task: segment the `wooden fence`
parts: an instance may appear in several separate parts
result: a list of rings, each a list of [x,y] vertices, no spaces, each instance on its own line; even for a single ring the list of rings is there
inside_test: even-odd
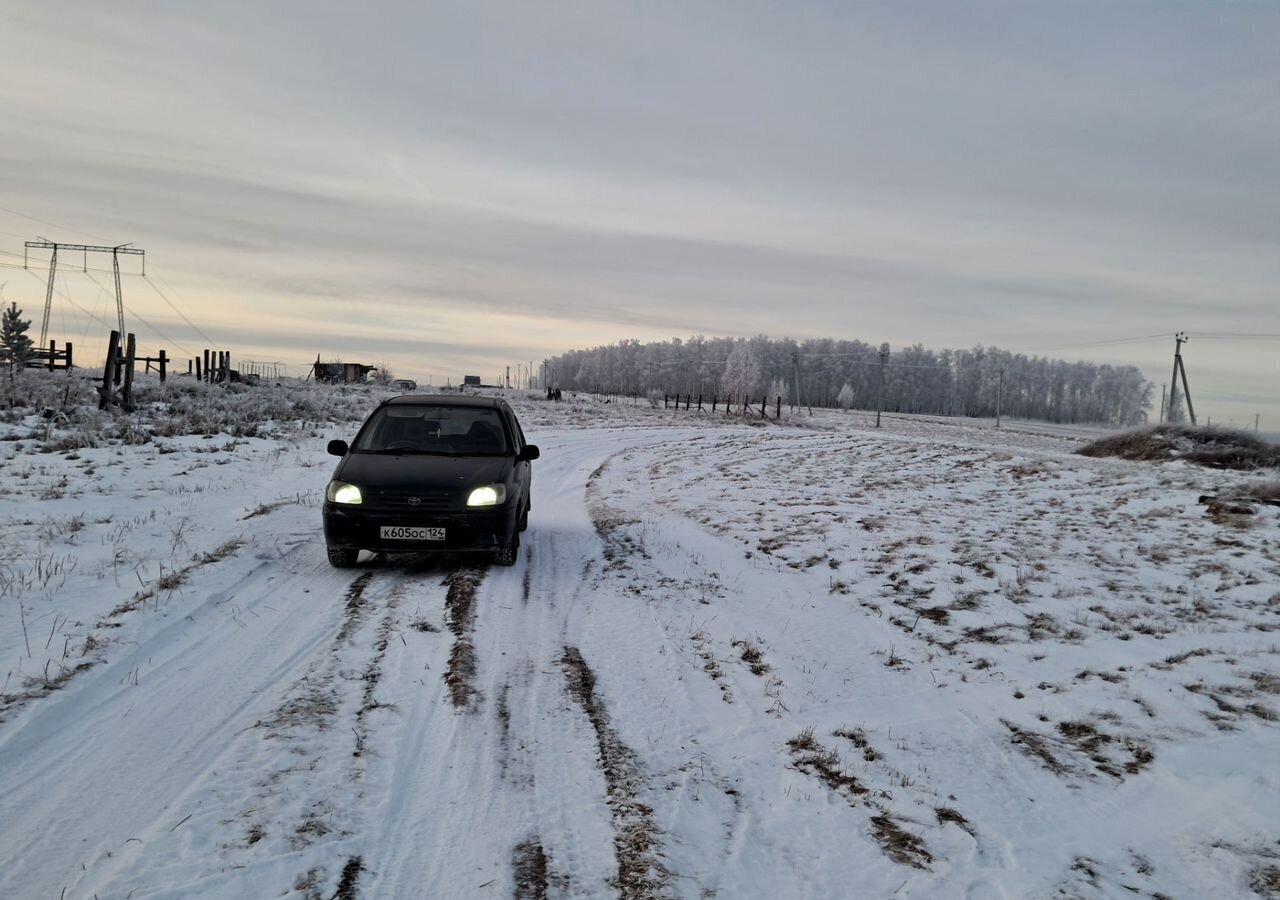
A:
[[[67,342],[62,350],[58,350],[56,341],[51,340],[47,349],[41,348],[33,348],[26,364],[26,368],[35,368],[46,369],[51,372],[57,370],[70,370],[73,366],[73,346],[71,342]]]
[[[686,412],[695,408],[699,411],[705,411],[703,394],[697,395],[695,404],[694,395],[663,395],[663,407],[679,410],[683,407]],[[717,395],[712,395],[710,410],[713,414],[722,405],[726,416],[732,413],[736,407],[743,415],[755,411],[755,401],[744,396],[739,407],[730,397],[721,402]],[[759,414],[761,418],[768,419],[769,400],[764,395],[759,402]],[[780,420],[782,398],[777,396],[774,403],[774,420]]]

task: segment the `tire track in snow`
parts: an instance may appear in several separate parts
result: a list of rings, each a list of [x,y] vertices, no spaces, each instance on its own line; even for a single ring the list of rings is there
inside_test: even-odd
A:
[[[487,572],[475,566],[455,569],[446,576],[447,594],[445,602],[447,625],[454,637],[454,641],[444,679],[449,691],[449,697],[454,707],[466,711],[475,711],[482,697],[475,685],[476,671],[476,655],[472,632],[474,628],[476,592]]]
[[[652,808],[641,801],[642,778],[635,752],[625,744],[609,724],[609,715],[603,701],[596,692],[596,678],[577,647],[566,645],[561,656],[568,692],[587,716],[595,732],[600,765],[605,779],[608,804],[612,813],[615,831],[614,843],[618,866],[616,885],[623,900],[643,900],[666,897],[671,875],[661,861],[662,837],[654,820]]]

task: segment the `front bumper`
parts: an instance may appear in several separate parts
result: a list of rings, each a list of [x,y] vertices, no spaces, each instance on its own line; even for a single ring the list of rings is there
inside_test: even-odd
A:
[[[385,510],[325,502],[323,509],[323,520],[326,545],[336,549],[359,549],[381,552],[422,552],[439,551],[494,550],[509,543],[516,526],[516,504],[501,508],[459,512],[409,512],[403,509]],[[445,540],[414,541],[382,538],[380,532],[381,526],[407,526],[445,529]]]

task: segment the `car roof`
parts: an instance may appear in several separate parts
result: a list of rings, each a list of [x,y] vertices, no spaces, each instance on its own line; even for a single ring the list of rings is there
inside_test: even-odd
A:
[[[426,405],[449,406],[481,408],[500,408],[504,405],[501,400],[497,398],[469,395],[445,394],[407,394],[388,399],[385,403],[389,405]]]

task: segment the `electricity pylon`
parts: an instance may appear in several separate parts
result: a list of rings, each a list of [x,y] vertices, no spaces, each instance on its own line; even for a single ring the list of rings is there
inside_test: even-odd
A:
[[[119,253],[144,256],[142,273],[145,277],[145,251],[125,244],[112,247],[62,243],[42,240],[25,242],[24,257],[24,268],[27,267],[27,249],[51,249],[52,253],[49,268],[49,275],[39,346],[43,347],[46,342],[51,310],[58,254],[59,250],[84,252],[87,256],[87,252],[107,252],[112,253],[116,302],[119,333],[124,336],[125,330],[119,263]]]

